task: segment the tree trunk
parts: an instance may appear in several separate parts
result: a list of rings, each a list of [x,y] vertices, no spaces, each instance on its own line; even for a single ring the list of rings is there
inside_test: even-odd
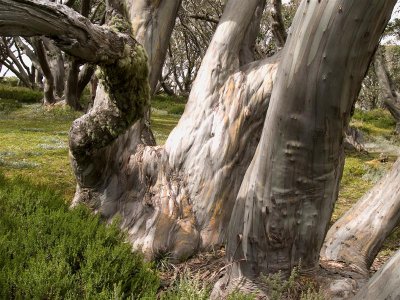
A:
[[[360,1],[356,6],[350,1],[303,1],[296,14],[278,73],[260,143],[241,186],[229,226],[227,253],[231,266],[225,278],[228,285],[235,285],[240,278],[249,279],[249,283],[261,273],[267,274],[281,271],[288,274],[292,268],[301,264],[301,272],[313,274],[318,268],[319,254],[338,193],[338,184],[341,176],[343,161],[343,137],[349,121],[351,109],[360,89],[362,80],[396,1],[374,1]],[[336,51],[339,43],[347,51]]]
[[[171,134],[164,147],[144,147],[140,138],[140,122],[136,124],[103,151],[107,153],[116,153],[115,160],[110,161],[103,169],[104,159],[94,162],[91,157],[80,158],[74,155],[74,163],[78,181],[78,187],[74,202],[85,202],[101,212],[108,219],[119,213],[123,219],[123,226],[128,230],[130,238],[135,247],[145,252],[150,256],[154,256],[161,252],[168,252],[174,259],[185,259],[199,249],[222,243],[225,237],[226,227],[233,205],[233,200],[245,171],[254,153],[267,107],[276,65],[276,58],[266,60],[254,63],[239,70],[239,50],[248,24],[258,4],[256,0],[246,3],[236,0],[229,3],[209,49],[191,93],[186,110],[177,127]],[[226,27],[227,19],[236,20]],[[96,170],[87,174],[86,169]]]
[[[278,48],[282,48],[285,44],[287,37],[287,35],[282,15],[282,1],[280,0],[271,0],[270,3],[269,7],[270,15],[270,19],[272,32],[275,39],[276,44]]]
[[[386,68],[383,55],[382,55],[381,51],[378,50],[375,56],[374,65],[374,69],[378,79],[378,81],[384,96],[384,104],[391,114],[396,122],[396,132],[400,135],[400,99],[396,90],[390,78],[390,76]]]
[[[181,3],[181,0],[165,0],[155,1],[139,0],[137,1],[128,1],[128,10],[133,29],[133,33],[137,41],[142,44],[146,51],[148,58],[150,69],[150,73],[149,78],[151,91],[154,93],[163,67],[170,39],[179,7]]]
[[[400,250],[377,272],[373,276],[368,282],[356,295],[353,299],[356,300],[362,300],[391,299],[400,299],[399,277],[400,279]]]
[[[67,105],[68,105],[75,110],[80,110],[81,108],[79,101],[78,94],[78,83],[79,69],[80,65],[78,63],[75,58],[70,58],[69,61],[68,73],[67,78],[65,85],[65,98]]]
[[[96,66],[92,64],[85,64],[79,73],[78,77],[77,94],[77,99],[80,99],[85,88],[90,82],[92,79],[94,75],[95,69],[96,71]]]
[[[386,238],[400,221],[400,158],[394,165],[389,173],[383,178],[342,217],[330,229],[326,237],[324,245],[321,251],[321,258],[326,261],[331,261],[344,263],[357,272],[366,277],[369,275],[369,269],[382,245]]]
[[[44,95],[43,104],[48,105],[55,104],[56,100],[54,93],[55,88],[54,85],[54,79],[48,61],[46,53],[45,48],[41,39],[39,38],[33,38],[33,45],[35,49],[36,54],[44,77]]]
[[[58,99],[62,98],[64,94],[65,84],[65,77],[64,58],[62,53],[60,49],[53,44],[53,42],[45,38],[42,39],[46,49],[47,49],[46,54],[50,71],[52,75],[54,84],[54,93]]]
[[[256,41],[260,31],[260,26],[265,7],[266,3],[266,0],[260,0],[252,21],[249,25],[244,39],[240,51],[240,57],[239,55],[240,65],[242,66],[252,62],[255,60],[255,49]]]

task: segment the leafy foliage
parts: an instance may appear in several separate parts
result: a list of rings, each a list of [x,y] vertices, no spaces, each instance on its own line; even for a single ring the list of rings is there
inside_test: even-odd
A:
[[[158,277],[148,264],[144,263],[141,256],[132,252],[129,244],[124,242],[124,237],[119,230],[118,221],[106,227],[98,217],[90,213],[88,209],[80,207],[70,211],[62,196],[43,186],[30,183],[21,179],[8,180],[0,175],[0,209],[1,213],[0,224],[0,299],[108,299],[129,297],[135,299],[154,298],[158,287]]]

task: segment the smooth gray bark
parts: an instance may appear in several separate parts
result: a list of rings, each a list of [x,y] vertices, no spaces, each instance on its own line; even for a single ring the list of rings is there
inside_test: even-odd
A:
[[[379,299],[392,300],[396,300],[400,298],[400,251],[399,251],[376,273],[375,273],[365,286],[363,286],[353,299],[356,300],[375,300]]]
[[[252,21],[249,25],[244,39],[240,51],[240,65],[245,65],[254,61],[255,59],[255,51],[256,41],[258,36],[260,32],[260,26],[265,7],[266,3],[266,0],[260,0],[253,17]]]
[[[0,0],[0,34],[11,36],[45,36],[55,41],[57,46],[68,54],[88,62],[101,63],[112,63],[121,58],[126,56],[125,45],[129,43],[130,36],[116,32],[118,24],[112,23],[109,24],[111,28],[102,27],[94,24],[73,10],[65,6],[42,0]],[[21,20],[29,20],[29,22],[21,22]]]
[[[251,280],[261,273],[267,274],[281,271],[287,274],[294,267],[301,263],[302,272],[312,274],[318,270],[319,252],[325,237],[328,225],[337,196],[343,161],[342,156],[344,132],[349,122],[351,109],[361,87],[361,83],[383,30],[390,17],[395,1],[359,1],[356,6],[352,1],[303,1],[295,17],[278,73],[264,127],[263,134],[255,155],[242,183],[229,226],[227,253],[231,267],[226,277],[228,282],[243,277]],[[344,46],[346,51],[337,51],[337,44]]]
[[[138,0],[136,1],[128,1],[128,7],[129,17],[132,24],[133,32],[136,39],[146,50],[148,57],[150,71],[149,80],[152,93],[154,93],[161,74],[167,52],[170,39],[179,7],[181,3],[181,0],[166,0],[156,1]]]
[[[321,259],[329,261],[335,261],[343,263],[347,265],[364,276],[368,277],[369,273],[369,269],[382,246],[386,238],[400,222],[400,158],[393,166],[390,172],[386,175],[342,217],[330,228],[321,251]]]
[[[257,0],[246,3],[236,0],[228,4],[196,80],[185,111],[178,125],[171,134],[165,147],[145,146],[141,138],[142,121],[139,121],[124,134],[110,144],[95,146],[101,148],[101,159],[91,156],[76,162],[76,171],[79,181],[74,203],[84,202],[101,212],[105,218],[111,218],[116,214],[122,215],[123,227],[128,230],[129,237],[136,249],[140,249],[151,257],[160,252],[168,252],[173,259],[184,259],[200,249],[221,243],[225,240],[226,222],[229,220],[234,198],[246,169],[254,153],[267,107],[277,63],[275,58],[257,62],[239,69],[239,52],[247,27],[258,4]],[[93,168],[97,168],[100,160],[111,153],[115,154],[107,159],[107,166],[92,173]]]

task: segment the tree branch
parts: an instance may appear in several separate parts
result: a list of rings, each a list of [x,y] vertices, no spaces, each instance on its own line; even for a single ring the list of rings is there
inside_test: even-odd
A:
[[[196,19],[212,23],[217,24],[219,23],[219,19],[216,19],[211,17],[207,15],[190,15],[187,17],[194,19]]]
[[[87,19],[73,10],[65,6],[41,0],[0,0],[0,35],[13,36],[45,36],[53,39],[58,47],[67,53],[88,62],[109,64],[120,58],[124,57],[124,46],[131,43],[128,41],[132,38],[129,35],[118,33],[110,29],[93,24]]]

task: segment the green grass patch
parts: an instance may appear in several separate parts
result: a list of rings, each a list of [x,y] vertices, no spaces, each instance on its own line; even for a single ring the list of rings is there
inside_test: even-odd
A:
[[[82,115],[68,108],[58,107],[46,108],[39,104],[23,105],[0,116],[0,171],[8,177],[20,176],[45,185],[64,194],[66,199],[72,199],[75,189],[75,182],[68,156],[68,133],[73,120]],[[171,131],[177,124],[180,116],[152,114],[152,125],[157,142],[163,144]]]
[[[387,110],[381,109],[373,109],[375,110],[368,111],[356,110],[353,116],[351,124],[365,133],[372,136],[379,136],[390,137],[393,135],[396,124],[395,120],[393,118]]]
[[[159,284],[157,275],[148,264],[144,263],[141,256],[132,252],[129,244],[125,242],[125,238],[119,229],[118,222],[107,226],[95,215],[83,206],[70,210],[61,195],[45,186],[33,184],[20,178],[9,180],[0,174],[0,281],[0,299],[118,299],[132,296],[133,299],[154,299]]]
[[[362,197],[390,168],[396,158],[390,158],[388,163],[383,163],[379,161],[379,154],[375,153],[370,153],[348,152],[346,156],[342,179],[340,183],[340,187],[338,200],[335,205],[335,209],[332,218],[332,222],[336,221]]]
[[[18,109],[22,107],[22,104],[16,100],[10,99],[0,99],[0,115],[7,114]]]
[[[36,103],[41,101],[43,97],[43,93],[41,91],[33,90],[28,88],[22,87],[15,87],[8,85],[4,84],[0,84],[0,99],[12,99],[19,102],[24,103]]]
[[[180,115],[182,115],[184,111],[186,103],[186,99],[182,97],[173,96],[169,96],[164,94],[160,94],[154,96],[151,101],[151,106],[157,110],[165,111],[169,114]]]

